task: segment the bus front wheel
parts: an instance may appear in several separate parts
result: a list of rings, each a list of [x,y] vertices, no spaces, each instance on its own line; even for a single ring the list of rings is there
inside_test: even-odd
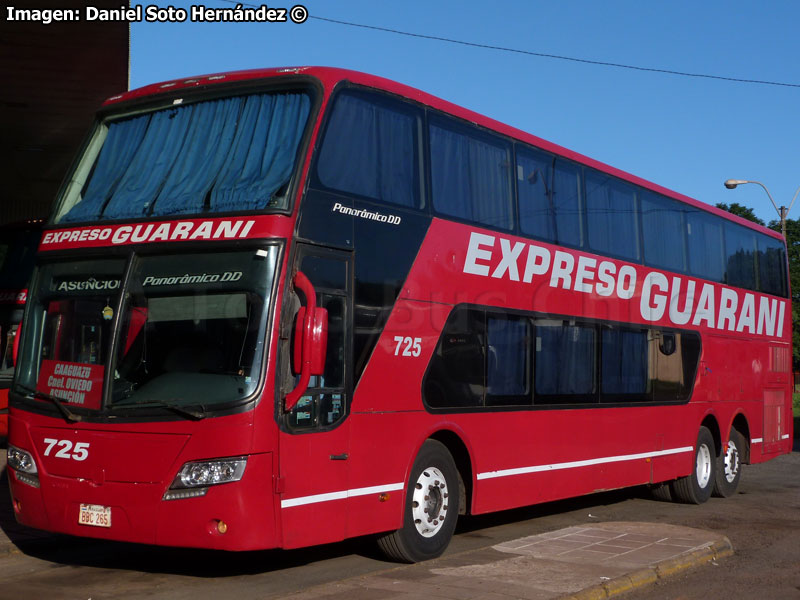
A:
[[[403,527],[378,539],[379,548],[392,560],[411,563],[436,558],[442,554],[449,543],[454,531],[459,510],[459,492],[458,473],[453,458],[444,445],[434,440],[427,440],[423,445],[413,465],[406,492]]]
[[[717,469],[717,461],[714,440],[710,430],[704,426],[700,428],[694,452],[695,461],[693,469],[690,475],[681,478],[672,483],[670,488],[673,498],[681,502],[692,504],[701,504],[708,500],[713,490]]]

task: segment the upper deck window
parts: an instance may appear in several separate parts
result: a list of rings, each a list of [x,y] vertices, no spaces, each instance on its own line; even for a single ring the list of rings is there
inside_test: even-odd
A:
[[[420,118],[417,110],[401,102],[376,94],[345,91],[337,97],[320,151],[316,174],[323,186],[333,190],[399,206],[415,208],[420,206],[420,190],[421,168],[419,157]]]
[[[588,225],[588,239],[590,248],[600,253],[623,258],[632,261],[638,261],[640,257],[637,211],[634,188],[604,173],[588,169],[585,176],[586,194],[586,206]]]
[[[503,139],[472,128],[462,127],[454,121],[436,118],[431,120],[429,132],[430,138],[430,163],[433,206],[437,213],[508,230],[513,229],[514,219],[511,172],[511,146]]]
[[[234,97],[182,105],[103,123],[87,148],[61,202],[55,221],[62,223],[270,209],[285,209],[288,203],[287,190],[310,109],[311,100],[307,94],[280,92]]]

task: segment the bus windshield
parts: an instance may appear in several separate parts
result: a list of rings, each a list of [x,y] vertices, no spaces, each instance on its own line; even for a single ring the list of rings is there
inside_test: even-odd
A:
[[[133,255],[129,260],[117,259],[48,264],[41,267],[30,300],[30,327],[25,330],[17,381],[24,396],[26,387],[63,400],[68,406],[96,410],[103,408],[153,406],[160,403],[175,406],[212,406],[238,401],[253,395],[258,385],[266,337],[267,309],[270,304],[278,253],[276,246],[245,250],[142,256]],[[104,388],[109,387],[110,396],[104,399]]]
[[[55,215],[55,224],[258,210],[284,210],[288,204],[288,189],[312,102],[305,92],[276,92],[232,97],[184,104],[179,100],[166,109],[109,118],[99,125],[69,181]]]

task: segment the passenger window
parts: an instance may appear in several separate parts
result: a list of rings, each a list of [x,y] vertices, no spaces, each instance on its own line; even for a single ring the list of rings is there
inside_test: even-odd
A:
[[[631,330],[615,328],[603,328],[601,338],[601,401],[606,402],[649,400],[648,334],[647,330]]]
[[[431,408],[465,408],[482,406],[485,388],[485,315],[483,311],[456,307],[451,314],[442,332],[423,384],[425,401]]]
[[[557,158],[554,169],[551,194],[555,225],[555,239],[557,243],[575,247],[583,246],[584,236],[583,225],[582,186],[582,170],[578,165]]]
[[[684,401],[688,400],[697,370],[700,352],[699,336],[695,333],[679,332],[651,331],[649,342],[649,358],[653,397],[654,402]]]
[[[724,247],[722,220],[700,210],[687,207],[687,243],[689,258],[689,269],[691,274],[697,277],[717,282],[724,282],[725,270],[725,264],[723,251]]]
[[[726,275],[726,284],[752,290],[756,290],[756,245],[755,232],[737,224],[725,222]]]
[[[687,271],[684,241],[684,210],[679,203],[645,190],[639,190],[643,234],[644,252],[644,260],[647,265],[669,270],[680,271]]]
[[[552,199],[552,168],[554,160],[552,156],[542,153],[523,150],[519,150],[517,154],[517,180],[520,228],[522,232],[552,242],[556,242],[556,215]]]
[[[535,395],[534,404],[594,402],[595,386],[595,327],[575,324],[569,321],[540,319],[535,321]]]
[[[639,232],[634,189],[610,176],[599,172],[587,169],[585,177],[586,193],[586,207],[589,245],[591,249],[603,254],[608,254],[636,262],[640,260],[639,243]]]
[[[502,316],[489,313],[487,317],[487,376],[486,405],[529,405],[532,401],[530,382],[531,359],[530,355],[531,341],[531,328],[529,319],[510,316]]]
[[[757,254],[759,278],[759,290],[766,293],[786,297],[785,250],[783,243],[776,239],[763,236],[758,236],[758,250]]]
[[[435,210],[442,214],[490,226],[509,230],[513,228],[513,218],[512,185],[510,176],[511,166],[511,149],[509,144],[499,138],[475,130],[467,132],[454,124],[440,119],[430,126],[431,171],[433,203]]]
[[[413,208],[421,207],[420,185],[419,134],[420,122],[415,109],[385,97],[354,92],[343,92],[337,96],[319,155],[317,174],[320,183],[327,188],[390,204]]]

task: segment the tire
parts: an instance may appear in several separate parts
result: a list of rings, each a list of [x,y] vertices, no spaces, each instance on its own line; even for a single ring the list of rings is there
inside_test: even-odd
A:
[[[455,528],[459,510],[459,487],[458,472],[452,457],[444,445],[434,440],[426,440],[414,462],[407,486],[403,527],[378,539],[378,546],[386,556],[394,561],[410,563],[436,558],[442,554],[449,544]]]
[[[652,484],[649,489],[651,496],[656,500],[669,502],[672,501],[672,496],[669,483]]]
[[[726,498],[736,494],[741,476],[742,461],[746,451],[745,441],[743,436],[735,429],[731,429],[728,443],[724,447],[722,455],[717,460],[717,464],[714,491],[714,496]]]
[[[706,427],[701,427],[698,436],[694,452],[694,467],[690,475],[681,478],[672,483],[670,487],[673,499],[683,503],[696,504],[701,504],[707,501],[710,497],[714,488],[717,460],[713,436]]]

